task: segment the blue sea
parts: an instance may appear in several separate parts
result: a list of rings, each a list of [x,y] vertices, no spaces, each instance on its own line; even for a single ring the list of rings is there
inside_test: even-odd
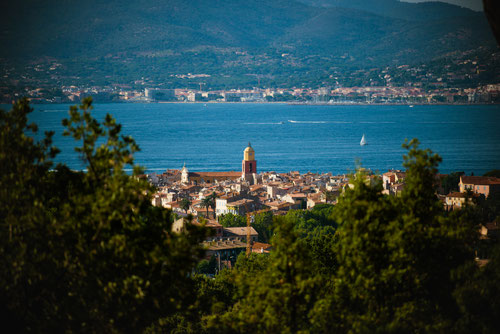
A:
[[[284,172],[295,170],[302,172],[330,172],[338,174],[352,171],[357,163],[374,171],[383,172],[393,168],[401,168],[405,151],[401,146],[405,139],[419,138],[422,148],[429,148],[443,157],[439,172],[463,171],[480,175],[487,171],[500,168],[500,106],[391,106],[318,106],[275,104],[188,104],[180,103],[118,104],[94,104],[93,115],[101,121],[107,112],[112,114],[123,127],[123,134],[132,135],[142,150],[135,155],[136,162],[150,172],[160,173],[168,169],[179,169],[185,163],[190,171],[240,171],[243,152],[249,141],[255,150],[258,170]],[[62,151],[56,159],[75,169],[86,169],[74,148],[81,144],[68,137],[63,137],[62,119],[68,117],[68,105],[36,105],[30,119],[38,124],[41,131],[52,130],[56,132],[55,143]],[[364,147],[359,144],[363,133],[368,144]]]

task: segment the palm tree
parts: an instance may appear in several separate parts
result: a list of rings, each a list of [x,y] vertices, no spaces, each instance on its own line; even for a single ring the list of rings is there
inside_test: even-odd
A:
[[[208,196],[210,199],[210,207],[212,207],[214,214],[214,220],[215,218],[216,203],[217,195],[214,191],[212,194]]]
[[[207,220],[209,218],[208,213],[209,206],[210,208],[212,204],[212,198],[210,196],[206,196],[208,197],[203,198],[200,205],[202,206],[200,207],[205,207],[206,209],[206,216]]]
[[[186,214],[191,205],[191,202],[188,197],[186,197],[182,199],[180,203],[180,208],[185,211]]]

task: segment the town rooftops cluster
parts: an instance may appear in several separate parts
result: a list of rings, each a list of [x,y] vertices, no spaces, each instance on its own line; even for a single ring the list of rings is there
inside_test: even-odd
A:
[[[224,250],[226,258],[230,258],[236,250],[241,251],[246,243],[246,228],[223,228],[218,222],[218,218],[229,213],[244,216],[264,212],[271,212],[275,215],[282,215],[293,209],[310,209],[321,203],[335,204],[339,195],[348,187],[353,187],[347,175],[333,175],[329,173],[310,173],[300,174],[297,170],[286,173],[279,173],[271,171],[258,173],[254,150],[249,143],[243,155],[241,172],[232,171],[226,172],[190,172],[186,166],[179,170],[168,170],[162,174],[150,174],[146,176],[150,182],[156,186],[158,191],[152,197],[153,205],[169,208],[180,216],[193,215],[196,222],[202,217],[207,220],[206,226],[215,230],[214,237],[206,240],[207,249],[212,253]],[[443,194],[442,181],[447,175],[437,173],[435,180],[438,196],[447,210],[460,209],[468,198],[484,195],[486,198],[496,192],[500,192],[500,178],[476,176],[461,176],[457,187],[459,191],[453,191],[447,194]],[[381,180],[384,194],[397,196],[404,190],[406,173],[400,170],[391,170],[379,176],[365,170],[364,177],[368,185]],[[252,243],[259,239],[257,232],[252,229]],[[174,223],[174,229],[179,231],[185,222]],[[207,205],[205,200],[212,195],[214,205]],[[189,207],[180,205],[185,198],[189,200]],[[269,252],[270,246],[264,245],[261,252]]]

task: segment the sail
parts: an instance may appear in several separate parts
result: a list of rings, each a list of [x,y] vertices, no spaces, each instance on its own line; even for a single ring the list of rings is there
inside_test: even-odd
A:
[[[360,142],[360,145],[363,146],[367,144],[365,138],[365,136],[364,133]]]

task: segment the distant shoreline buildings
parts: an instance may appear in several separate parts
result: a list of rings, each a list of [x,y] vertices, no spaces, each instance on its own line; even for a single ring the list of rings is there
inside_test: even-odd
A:
[[[142,91],[129,91],[125,90],[104,92],[99,90],[82,92],[75,92],[68,94],[68,99],[74,102],[79,100],[84,96],[93,96],[96,102],[180,102],[203,103],[214,102],[225,103],[261,103],[282,102],[294,104],[323,105],[354,104],[491,104],[500,103],[500,84],[488,85],[475,89],[449,89],[445,88],[428,91],[418,87],[341,87],[335,88],[323,87],[318,89],[300,88],[295,88],[236,90],[221,90],[207,91],[184,89],[173,89],[147,88]]]
[[[75,103],[88,96],[92,96],[96,103],[114,103],[118,102],[141,103],[149,103],[153,102],[164,103],[170,102],[185,103],[273,103],[273,102],[310,105],[385,105],[389,104],[404,105],[454,104],[458,105],[479,104],[500,104],[500,84],[489,84],[475,88],[458,88],[436,87],[432,89],[425,89],[421,87],[409,86],[402,87],[390,86],[346,87],[323,87],[315,89],[309,88],[285,88],[214,90],[209,91],[188,89],[145,88],[138,90],[125,85],[110,87],[97,87],[85,88],[74,86],[62,87],[60,96],[46,96],[42,88],[29,90],[21,94],[3,95],[3,103],[8,103],[23,96],[28,97],[32,103]]]

